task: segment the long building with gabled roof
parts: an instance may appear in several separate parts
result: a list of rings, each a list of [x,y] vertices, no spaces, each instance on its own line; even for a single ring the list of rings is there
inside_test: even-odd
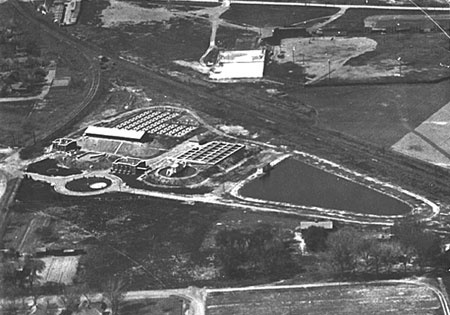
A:
[[[92,137],[112,139],[116,140],[133,141],[146,142],[146,131],[140,131],[123,129],[115,128],[104,127],[94,126],[89,126],[86,130],[84,134],[86,136]]]

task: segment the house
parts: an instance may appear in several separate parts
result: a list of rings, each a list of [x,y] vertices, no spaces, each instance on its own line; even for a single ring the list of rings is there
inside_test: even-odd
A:
[[[72,25],[76,23],[80,12],[81,4],[81,0],[69,0],[71,1],[65,3],[64,5],[65,7],[64,14],[62,22],[62,25]]]

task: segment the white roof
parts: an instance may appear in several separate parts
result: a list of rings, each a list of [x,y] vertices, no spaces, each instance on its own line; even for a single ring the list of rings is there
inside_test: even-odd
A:
[[[300,222],[300,229],[302,230],[307,229],[312,226],[319,227],[326,229],[333,229],[333,222],[331,221],[321,221],[317,222],[311,221],[304,221]]]
[[[260,62],[264,62],[265,52],[262,48],[257,50],[252,50],[230,51],[221,51],[219,54],[218,61],[224,63],[245,63]]]
[[[90,126],[85,130],[85,135],[90,135],[105,136],[117,138],[127,138],[133,140],[138,140],[142,139],[145,134],[145,132],[143,131],[139,131],[123,129],[103,127],[94,126]]]

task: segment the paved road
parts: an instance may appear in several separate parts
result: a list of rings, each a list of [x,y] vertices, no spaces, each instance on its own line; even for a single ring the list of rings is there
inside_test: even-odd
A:
[[[374,5],[358,5],[336,4],[313,3],[307,2],[303,3],[293,2],[287,2],[255,1],[235,0],[231,0],[231,4],[256,5],[284,6],[316,7],[342,8],[353,9],[376,9],[397,10],[412,11],[416,11],[420,10],[418,7],[414,6]],[[422,10],[430,11],[445,12],[449,12],[450,8],[447,6],[443,7],[421,7]]]
[[[126,293],[124,297],[124,301],[132,301],[146,299],[152,299],[167,298],[171,296],[175,296],[181,298],[190,302],[190,308],[187,315],[206,315],[206,302],[209,294],[220,293],[263,291],[271,292],[281,290],[293,290],[313,288],[322,288],[345,287],[368,285],[415,285],[425,287],[433,292],[439,301],[444,315],[450,315],[449,303],[446,298],[446,294],[436,287],[427,283],[425,278],[423,282],[419,279],[406,279],[404,280],[388,280],[365,282],[340,282],[318,283],[294,285],[266,285],[243,287],[215,288],[201,288],[190,287],[183,289],[153,290],[141,291],[131,291]],[[38,303],[47,303],[47,301],[52,304],[62,305],[57,296],[43,296],[38,299]],[[99,293],[89,294],[87,296],[91,302],[97,302],[102,300],[103,296]],[[20,305],[24,300],[25,302],[32,301],[32,296],[16,302]],[[7,304],[7,300],[3,299],[0,302],[0,312],[3,305]]]

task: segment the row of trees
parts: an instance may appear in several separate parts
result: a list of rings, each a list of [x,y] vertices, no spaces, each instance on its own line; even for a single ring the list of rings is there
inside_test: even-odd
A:
[[[335,232],[329,234],[325,242],[325,247],[323,254],[327,261],[341,277],[351,273],[359,272],[366,273],[373,273],[378,277],[380,272],[391,273],[393,266],[402,265],[404,273],[406,273],[408,264],[418,267],[419,271],[423,271],[426,266],[447,268],[447,259],[446,254],[441,252],[441,240],[437,235],[430,231],[426,230],[424,226],[417,222],[403,222],[395,225],[392,229],[393,238],[386,240],[379,240],[351,227],[345,227]]]
[[[0,292],[1,296],[13,296],[27,293],[32,295],[36,283],[40,278],[39,273],[43,271],[45,267],[45,263],[41,260],[32,258],[33,257],[27,255],[23,257],[16,255],[14,250],[10,250],[10,254],[3,254],[0,258]]]
[[[370,275],[378,277],[382,274],[390,274],[394,272],[406,274],[410,266],[413,271],[422,272],[427,267],[440,267],[448,269],[450,265],[450,254],[441,252],[441,240],[436,234],[426,229],[422,223],[405,221],[397,224],[391,228],[392,238],[380,240],[374,234],[351,227],[343,227],[336,231],[330,232],[318,227],[312,227],[306,230],[302,234],[309,252],[319,258],[318,263],[325,267],[324,272],[333,272],[342,277],[358,274],[363,275]],[[252,278],[263,275],[278,277],[291,276],[302,269],[302,258],[293,245],[293,235],[288,235],[281,230],[268,225],[260,225],[254,231],[236,229],[219,231],[215,239],[223,273],[230,278]]]
[[[268,225],[260,225],[254,231],[249,231],[236,229],[220,231],[215,237],[216,245],[218,248],[218,257],[221,261],[223,273],[230,278],[240,279],[245,278],[251,278],[263,275],[277,275],[290,274],[294,268],[298,267],[293,258],[291,244],[281,230]]]

